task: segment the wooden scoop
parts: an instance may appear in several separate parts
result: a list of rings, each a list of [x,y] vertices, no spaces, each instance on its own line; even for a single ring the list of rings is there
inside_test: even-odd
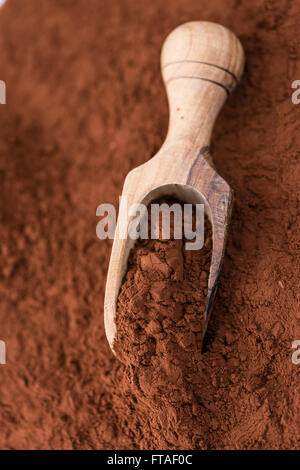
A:
[[[208,300],[205,313],[205,331],[208,322],[225,247],[228,222],[230,217],[232,200],[232,192],[228,184],[216,172],[209,151],[210,138],[215,121],[226,99],[242,75],[244,63],[244,53],[241,43],[233,33],[221,25],[208,22],[195,22],[183,24],[170,33],[164,43],[161,55],[161,69],[167,91],[170,113],[168,134],[164,143],[156,155],[144,164],[132,170],[126,177],[122,195],[127,197],[127,208],[121,199],[116,232],[125,223],[128,229],[130,218],[126,212],[133,203],[149,204],[152,200],[166,196],[174,196],[180,201],[191,203],[202,203],[211,222],[213,233],[213,247],[210,273],[208,283]],[[115,320],[117,299],[123,278],[126,272],[129,253],[135,241],[128,237],[127,239],[114,238],[106,286],[104,311],[106,335],[112,351],[116,330]]]

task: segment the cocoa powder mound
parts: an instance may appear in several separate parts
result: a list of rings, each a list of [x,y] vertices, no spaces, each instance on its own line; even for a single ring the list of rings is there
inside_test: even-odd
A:
[[[217,0],[208,2],[182,1],[147,0],[44,0],[8,0],[0,10],[0,79],[6,81],[7,105],[0,105],[0,179],[1,183],[0,240],[0,339],[6,342],[7,365],[0,365],[0,447],[4,449],[146,449],[195,447],[206,449],[299,449],[300,409],[299,366],[292,362],[292,342],[300,338],[299,297],[299,190],[299,106],[291,102],[291,83],[300,78],[300,51],[298,43],[298,2],[253,0],[241,2]],[[191,427],[191,436],[184,432],[184,442],[166,429],[163,410],[150,418],[145,411],[148,402],[135,385],[136,375],[112,355],[105,337],[103,318],[104,289],[111,243],[96,239],[96,207],[103,202],[117,204],[126,174],[156,153],[165,138],[168,121],[167,101],[160,74],[159,54],[164,38],[177,25],[189,20],[203,20],[219,22],[237,34],[245,48],[247,65],[243,79],[222,110],[214,132],[211,151],[217,169],[234,190],[235,202],[220,282],[202,352],[195,411],[186,426]],[[193,419],[197,421],[197,443],[193,437]],[[184,423],[175,413],[173,421]]]
[[[159,239],[139,240],[129,256],[127,272],[119,294],[116,315],[117,333],[114,342],[114,349],[118,357],[126,366],[125,375],[131,378],[131,392],[139,404],[140,411],[144,416],[145,421],[151,423],[152,438],[158,447],[197,448],[199,439],[198,429],[201,424],[201,398],[199,385],[202,369],[202,342],[205,328],[204,313],[207,301],[208,281],[211,260],[212,238],[211,224],[205,217],[204,235],[205,239],[203,247],[197,250],[187,250],[185,245],[188,240],[184,237],[180,239],[174,239],[174,219],[171,218],[171,239],[163,239],[161,232]],[[168,201],[169,206],[177,201]],[[158,200],[158,205],[166,202]],[[182,218],[182,234],[184,230]]]
[[[116,318],[117,333],[114,343],[114,348],[119,358],[126,364],[145,367],[151,366],[147,372],[149,376],[164,376],[163,370],[175,370],[177,364],[182,369],[198,359],[189,356],[200,353],[205,328],[204,321],[204,315],[208,290],[208,278],[210,266],[212,241],[211,234],[211,226],[207,218],[204,229],[205,239],[203,248],[199,250],[186,250],[185,245],[188,240],[184,237],[180,239],[174,239],[174,219],[170,218],[171,239],[164,239],[161,233],[158,239],[139,240],[135,247],[131,251],[128,262],[128,270],[124,279],[118,299]],[[168,202],[169,207],[177,201]],[[182,220],[182,233],[184,234],[183,218]],[[167,202],[158,200],[159,205]]]

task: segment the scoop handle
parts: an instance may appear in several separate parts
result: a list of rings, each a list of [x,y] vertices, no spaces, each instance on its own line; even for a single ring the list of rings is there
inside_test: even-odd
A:
[[[169,34],[164,43],[161,55],[161,69],[168,96],[170,116],[169,121],[169,127],[165,145],[177,145],[192,146],[198,149],[209,146],[212,130],[217,117],[226,99],[241,77],[244,66],[244,54],[242,45],[236,36],[225,27],[211,22],[193,21],[179,26]]]

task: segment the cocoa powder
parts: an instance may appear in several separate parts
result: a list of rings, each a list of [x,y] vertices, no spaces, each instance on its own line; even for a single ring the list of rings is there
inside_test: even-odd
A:
[[[207,301],[208,280],[211,258],[212,238],[211,225],[206,217],[204,229],[205,242],[201,250],[189,250],[185,248],[186,238],[174,239],[174,219],[171,219],[171,239],[163,239],[162,234],[158,240],[139,240],[129,256],[128,269],[119,295],[116,316],[117,333],[114,343],[115,352],[126,366],[125,375],[131,378],[131,393],[137,400],[145,421],[151,423],[153,438],[159,447],[192,448],[199,447],[199,435],[198,430],[201,425],[201,398],[199,384],[202,368],[202,358],[201,354],[204,329],[204,313]],[[168,201],[171,206],[176,201]],[[162,204],[167,202],[163,200],[157,203]]]
[[[8,0],[0,10],[1,78],[7,85],[7,105],[0,105],[0,177],[1,183],[0,242],[0,339],[6,342],[7,365],[0,365],[0,448],[7,449],[145,449],[196,447],[206,449],[299,449],[300,409],[299,366],[292,363],[292,342],[300,338],[299,297],[299,193],[296,189],[299,181],[299,105],[293,105],[291,83],[300,78],[300,51],[298,43],[298,2],[253,0],[241,2],[214,0],[205,3],[187,0],[168,2],[164,0],[68,1]],[[173,415],[181,434],[175,436],[165,425],[165,410],[146,413],[149,402],[143,391],[136,392],[136,374],[113,356],[105,338],[103,319],[104,290],[111,243],[96,239],[96,207],[102,202],[117,203],[126,174],[156,153],[164,139],[168,122],[168,108],[159,68],[159,52],[166,35],[176,26],[189,20],[206,20],[220,23],[229,28],[240,38],[246,52],[247,66],[243,79],[222,110],[213,137],[211,152],[217,169],[234,190],[235,198],[229,237],[218,290],[202,351],[199,383],[188,388],[185,407],[195,407],[186,423],[184,409]],[[191,390],[197,395],[195,405],[189,394]]]
[[[171,239],[164,239],[160,228],[160,235],[158,239],[139,240],[135,247],[131,251],[128,262],[128,269],[118,299],[116,318],[117,334],[114,343],[114,348],[118,356],[126,364],[141,366],[152,366],[147,373],[160,375],[160,369],[172,368],[171,361],[180,362],[181,370],[196,359],[189,360],[189,354],[200,353],[204,332],[204,315],[208,290],[208,278],[210,266],[212,241],[211,236],[211,225],[206,217],[204,231],[205,239],[203,248],[199,250],[187,250],[185,245],[188,241],[183,235],[182,239],[174,239],[174,219],[170,218]],[[173,205],[177,201],[168,201],[163,200],[153,203]],[[182,232],[184,235],[183,213],[182,209]],[[172,349],[175,356],[168,356]]]

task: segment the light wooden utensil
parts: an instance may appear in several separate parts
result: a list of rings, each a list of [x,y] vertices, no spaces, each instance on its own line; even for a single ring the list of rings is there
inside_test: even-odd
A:
[[[244,53],[241,43],[233,33],[221,25],[208,22],[199,22],[195,21],[181,25],[171,32],[164,42],[161,55],[161,69],[168,96],[170,117],[168,133],[164,143],[156,155],[144,164],[132,170],[126,177],[122,195],[127,197],[127,209],[121,200],[117,226],[117,233],[121,223],[128,228],[130,220],[127,211],[133,203],[142,203],[147,205],[156,198],[167,196],[174,196],[180,201],[192,203],[203,203],[212,225],[213,235],[213,248],[208,287],[208,298],[205,315],[206,327],[208,322],[224,252],[228,223],[231,211],[232,191],[224,179],[216,172],[210,154],[209,147],[212,130],[217,117],[226,99],[242,75],[244,64]],[[126,272],[129,253],[135,241],[128,237],[127,239],[114,238],[106,286],[104,311],[106,335],[112,351],[116,330],[115,320],[117,299],[123,278]]]

